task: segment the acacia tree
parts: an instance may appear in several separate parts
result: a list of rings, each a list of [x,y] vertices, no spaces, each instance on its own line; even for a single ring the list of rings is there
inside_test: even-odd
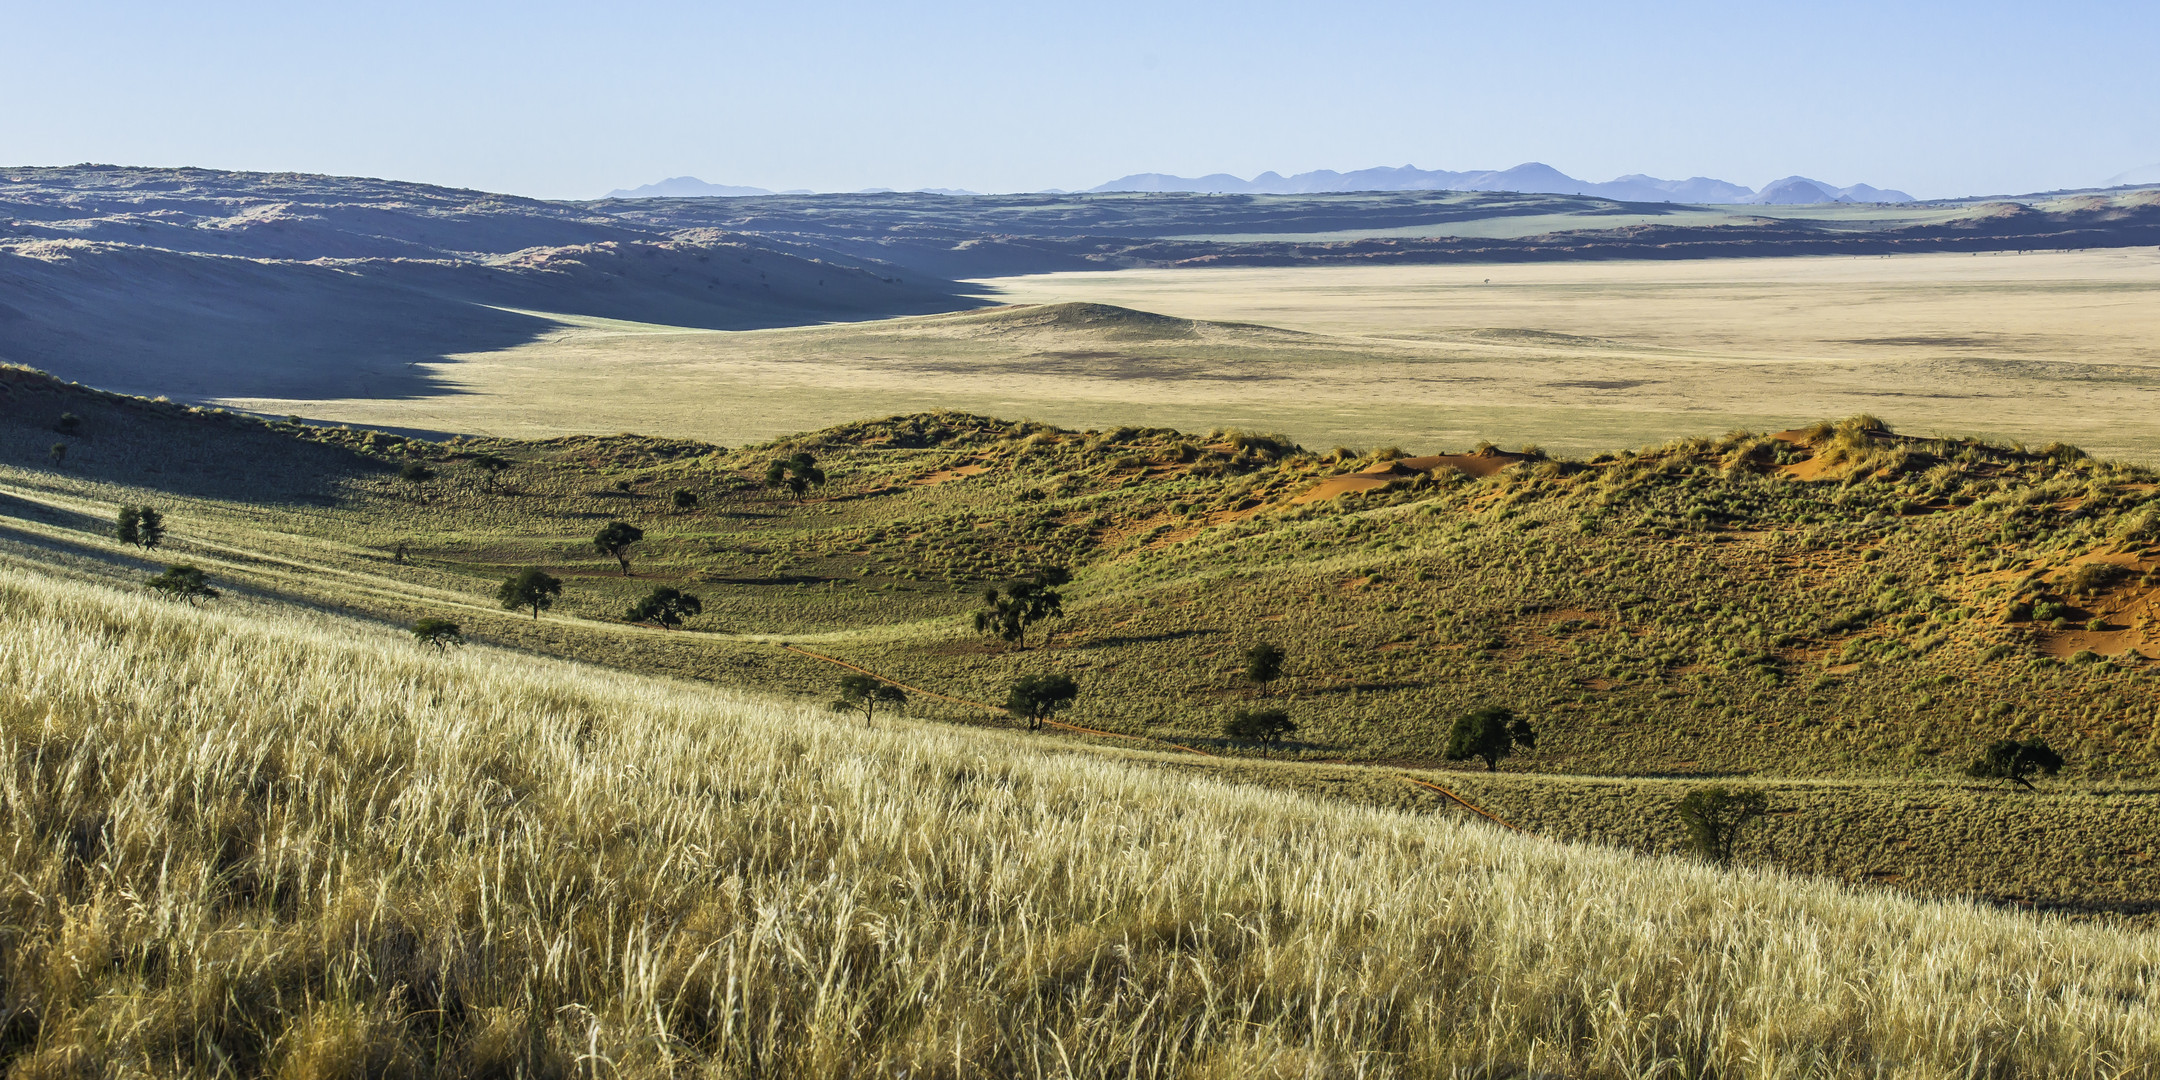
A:
[[[451,647],[464,645],[466,640],[458,623],[442,618],[423,618],[409,626],[409,631],[418,643],[443,651]]]
[[[1079,694],[1077,684],[1066,674],[1024,676],[1016,681],[1009,692],[1005,707],[1011,714],[1024,720],[1031,731],[1041,729],[1045,720],[1056,712],[1069,707]]]
[[[975,627],[978,633],[991,635],[1024,648],[1027,628],[1035,623],[1062,615],[1062,595],[1056,588],[1070,582],[1069,572],[1059,567],[1046,567],[1008,585],[1002,591],[996,587],[987,588],[982,595],[985,607],[975,613]]]
[[[493,454],[483,454],[472,459],[472,464],[484,473],[484,483],[488,489],[493,490],[498,487],[500,474],[512,467],[513,463],[509,459]]]
[[[1284,736],[1297,731],[1297,725],[1291,720],[1287,711],[1282,709],[1239,710],[1223,725],[1224,734],[1233,739],[1256,741],[1271,747],[1277,745]]]
[[[629,548],[644,538],[642,529],[623,521],[614,521],[603,527],[594,537],[593,544],[597,551],[615,558],[620,563],[622,576],[630,576]]]
[[[904,708],[908,696],[902,689],[871,676],[857,673],[842,676],[838,683],[839,697],[831,705],[835,711],[847,713],[861,712],[865,719],[866,727],[870,727],[876,707],[886,703],[896,708]]]
[[[528,567],[522,569],[503,582],[498,590],[497,599],[505,610],[531,609],[533,619],[537,620],[541,611],[551,606],[564,589],[561,580],[536,567]]]
[[[787,459],[777,459],[770,462],[766,471],[765,482],[768,487],[786,488],[798,503],[809,488],[823,484],[827,476],[817,464],[814,456],[808,452],[798,452]]]
[[[1734,844],[1747,824],[1765,815],[1768,810],[1767,798],[1761,791],[1712,786],[1695,790],[1679,801],[1674,809],[1688,833],[1690,848],[1706,859],[1722,864],[1730,861]]]
[[[654,588],[646,597],[629,607],[626,618],[634,622],[651,622],[665,629],[677,629],[686,619],[702,614],[702,602],[697,596],[684,593],[672,587],[662,586]]]
[[[219,591],[209,586],[203,571],[191,565],[169,565],[163,573],[149,579],[146,584],[151,588],[169,597],[187,601],[192,605],[221,595]]]
[[[1530,749],[1536,746],[1536,734],[1530,724],[1505,708],[1487,706],[1460,717],[1453,726],[1444,755],[1447,760],[1458,761],[1479,758],[1486,762],[1489,771],[1496,771],[1499,760],[1512,754],[1516,748]]]
[[[2035,774],[2054,775],[2064,766],[2064,759],[2043,740],[2035,738],[2027,741],[1999,740],[1989,745],[1980,757],[1967,767],[1967,775],[1977,779],[2007,779],[2030,791],[2037,791],[2029,778]]]
[[[1264,692],[1268,685],[1280,677],[1286,657],[1283,651],[1272,643],[1260,642],[1248,649],[1244,655],[1243,676]]]

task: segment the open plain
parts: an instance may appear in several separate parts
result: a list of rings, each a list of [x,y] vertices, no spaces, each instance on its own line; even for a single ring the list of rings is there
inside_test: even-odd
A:
[[[1063,273],[976,281],[983,299],[1026,307],[773,329],[712,330],[568,317],[524,345],[455,355],[428,368],[446,393],[389,398],[224,399],[257,412],[404,429],[520,436],[634,431],[738,445],[894,411],[942,407],[1088,428],[1134,423],[1202,430],[1223,425],[1281,432],[1304,444],[1457,448],[1483,440],[1577,454],[1739,426],[1775,430],[1827,415],[1876,412],[1908,431],[2033,441],[2070,440],[2107,456],[2160,461],[2160,251],[2132,248],[2078,252],[1547,263],[1495,266],[1299,266]]]

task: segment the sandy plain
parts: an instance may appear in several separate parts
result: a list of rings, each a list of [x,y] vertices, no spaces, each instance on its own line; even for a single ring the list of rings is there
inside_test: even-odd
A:
[[[2104,455],[2160,461],[2160,250],[2141,248],[2069,252],[1391,267],[1138,269],[978,281],[984,299],[1011,305],[1108,304],[1172,317],[1132,318],[1091,308],[1011,309],[752,331],[712,331],[562,316],[557,330],[516,348],[455,355],[431,370],[452,393],[402,399],[228,399],[225,404],[280,415],[412,430],[521,436],[636,431],[738,444],[876,415],[943,407],[1085,427],[1122,424],[1279,430],[1310,446],[1398,444],[1420,452],[1462,448],[1482,440],[1575,453],[1740,427],[1774,430],[1821,417],[1873,411],[1905,431],[2077,443]]]

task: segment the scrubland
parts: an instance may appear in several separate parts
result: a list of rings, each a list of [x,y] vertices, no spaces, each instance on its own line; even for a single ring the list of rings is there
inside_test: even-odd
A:
[[[1681,846],[1669,803],[1699,785],[1741,782],[1776,791],[1775,810],[1743,848],[1754,863],[1913,890],[2147,918],[2160,884],[2150,823],[2160,822],[2160,692],[2147,657],[2160,652],[2156,480],[2147,469],[2083,456],[2073,448],[1905,438],[1860,420],[1780,433],[1692,438],[1579,460],[1500,455],[1484,477],[1403,468],[1394,448],[1307,450],[1267,435],[1121,427],[1088,433],[956,413],[890,417],[745,449],[640,437],[429,443],[373,432],[301,427],[67,389],[23,375],[8,400],[5,549],[87,578],[135,586],[169,560],[194,562],[233,595],[302,602],[401,623],[447,616],[479,640],[616,667],[827,701],[842,670],[778,646],[790,642],[938,694],[995,704],[1019,676],[1054,671],[1081,683],[1075,723],[1178,752],[1185,768],[1358,805],[1429,811],[1444,800],[1403,781],[1403,770],[1459,787],[1535,833],[1668,854]],[[1017,647],[979,637],[969,621],[981,588],[1047,564],[1075,570],[1064,612]],[[1541,740],[1494,781],[1439,769],[1451,717],[1490,704],[1530,718]],[[2047,739],[2070,763],[2039,797],[1962,775],[1984,745],[2004,737]],[[519,566],[541,566],[567,581],[563,601],[539,620],[496,608],[494,586]],[[114,508],[148,499],[166,508],[173,538],[153,556],[109,539]],[[661,584],[701,596],[705,611],[678,632],[628,622],[625,608]],[[1226,737],[1224,721],[1250,707],[1285,707],[1299,730],[1273,749]],[[799,501],[761,483],[770,459],[813,451],[830,478]],[[1263,640],[1288,653],[1284,677],[1262,694],[1238,677],[1238,656]],[[610,519],[644,527],[628,578],[590,539]],[[1009,727],[1003,713],[918,696],[917,718]],[[65,465],[41,461],[60,409],[77,410],[84,431]],[[1370,482],[1361,493],[1309,501],[1351,479]],[[514,463],[494,479],[474,463],[492,453]],[[397,475],[416,460],[437,473],[419,484]]]
[[[438,656],[382,629],[253,604],[212,611],[45,577],[15,565],[0,574],[0,727],[8,833],[0,1044],[16,1077],[130,1074],[1052,1076],[2152,1076],[2160,1054],[2151,976],[2156,938],[1795,878],[1525,839],[1481,826],[1187,779],[1002,735],[903,722],[866,730],[791,703],[483,649]]]

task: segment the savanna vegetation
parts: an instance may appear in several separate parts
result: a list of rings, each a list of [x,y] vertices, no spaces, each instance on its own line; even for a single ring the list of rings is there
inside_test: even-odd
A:
[[[0,1056],[13,1076],[1094,1076],[2153,1077],[2160,1056],[2151,979],[2160,944],[2152,935],[1797,877],[1532,839],[1477,823],[1183,776],[1143,755],[1048,743],[1040,737],[891,718],[869,728],[797,702],[487,648],[433,650],[390,628],[247,598],[193,610],[128,589],[9,567],[0,576],[0,872]]]
[[[892,417],[743,449],[638,437],[427,441],[99,395],[18,373],[4,401],[10,550],[74,574],[138,586],[170,565],[192,565],[226,597],[295,599],[393,622],[445,619],[466,639],[832,704],[835,680],[854,670],[909,689],[909,718],[1008,727],[1047,720],[1039,737],[1202,750],[1157,764],[1366,805],[1455,812],[1408,777],[1440,782],[1505,821],[1546,836],[1677,853],[1692,847],[1674,807],[1705,785],[1767,792],[1769,809],[1734,839],[1733,860],[1953,895],[2136,914],[2160,891],[2150,838],[2160,821],[2153,651],[2154,476],[2068,448],[1908,438],[1867,417],[1786,432],[1705,437],[1577,459],[1476,447],[1438,467],[1393,447],[1309,449],[1263,433],[1122,428],[1085,432],[955,413]],[[1501,709],[1526,733],[1498,755],[1448,753],[1461,721]],[[168,534],[154,564],[112,539],[119,507],[157,505]],[[1969,774],[1995,743],[2044,743],[2062,764],[2001,779]],[[1074,694],[1035,715],[1006,711],[1016,687],[1070,679]],[[78,452],[57,470],[41,454],[60,412],[79,417]],[[597,543],[617,522],[637,532],[632,547]],[[416,460],[433,475],[418,485],[399,476]],[[1314,499],[1347,476],[1361,491]],[[794,490],[797,463],[823,479]],[[2035,829],[2057,842],[2019,845]]]

